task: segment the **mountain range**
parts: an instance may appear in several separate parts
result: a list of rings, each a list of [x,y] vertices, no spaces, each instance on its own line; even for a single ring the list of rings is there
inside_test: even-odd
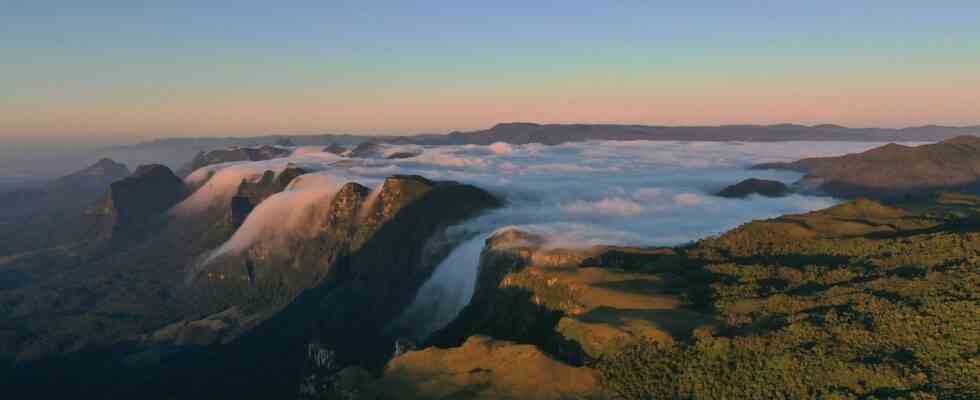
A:
[[[487,144],[498,142],[513,144],[540,143],[549,145],[590,140],[656,140],[689,141],[859,141],[882,142],[893,141],[910,142],[938,141],[961,135],[980,135],[980,126],[966,126],[960,127],[932,125],[902,128],[852,128],[830,124],[808,126],[795,124],[694,126],[676,126],[597,124],[544,124],[521,122],[499,123],[488,129],[469,131],[456,131],[445,134],[389,135],[275,135],[240,138],[174,138],[153,140],[134,145],[118,147],[125,149],[149,147],[193,146],[197,148],[214,148],[232,146],[256,146],[264,144],[273,144],[286,138],[299,146],[336,144],[350,145],[368,141],[430,145]]]
[[[403,318],[436,269],[462,243],[474,240],[473,233],[450,228],[507,205],[505,197],[474,185],[398,173],[380,177],[375,191],[356,182],[342,182],[334,196],[317,198],[309,209],[273,216],[283,224],[299,219],[304,229],[284,232],[252,229],[246,222],[312,174],[296,164],[236,184],[232,193],[204,207],[187,210],[176,207],[213,180],[187,184],[167,165],[149,164],[130,169],[111,160],[102,160],[36,191],[5,195],[24,204],[0,233],[0,388],[47,397],[72,395],[88,398],[362,398],[366,399],[607,398],[975,398],[979,396],[980,270],[974,249],[980,244],[980,198],[967,194],[980,177],[980,140],[955,128],[856,131],[832,126],[666,128],[625,126],[505,124],[487,131],[410,139],[415,143],[559,143],[563,140],[633,140],[637,135],[742,138],[767,132],[790,141],[805,132],[865,138],[901,134],[915,141],[938,134],[946,140],[922,146],[885,145],[859,154],[758,165],[758,169],[787,169],[807,174],[791,189],[821,191],[848,201],[820,211],[750,222],[723,233],[675,247],[563,246],[548,242],[540,233],[509,228],[481,238],[472,298],[446,325],[422,337]],[[287,155],[303,141],[199,152],[187,170],[228,162],[268,160]],[[349,142],[339,163],[380,160],[379,145]],[[786,195],[787,187],[751,179],[735,191],[735,198],[757,194]],[[249,247],[228,246],[245,234],[253,235]]]

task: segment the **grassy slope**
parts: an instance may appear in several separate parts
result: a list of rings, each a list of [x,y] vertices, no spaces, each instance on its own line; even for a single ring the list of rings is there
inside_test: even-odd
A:
[[[607,387],[629,398],[977,398],[980,394],[980,235],[970,217],[980,205],[980,199],[963,196],[943,196],[930,206],[916,203],[903,210],[861,200],[814,213],[751,223],[718,237],[703,241],[686,253],[714,275],[709,284],[712,295],[710,304],[721,324],[716,330],[702,332],[684,343],[665,345],[637,340],[618,352],[608,354],[595,365]]]
[[[936,199],[892,207],[862,199],[818,212],[749,223],[729,232],[685,248],[656,251],[637,249],[594,249],[587,254],[534,254],[526,265],[503,275],[495,295],[496,309],[464,316],[451,329],[456,336],[476,333],[538,346],[556,359],[568,359],[569,340],[583,352],[586,365],[569,371],[595,373],[602,388],[583,388],[578,397],[731,399],[736,398],[980,398],[980,226],[974,223],[980,199],[961,195],[946,195]],[[489,379],[476,385],[451,379],[457,373],[444,372],[417,382],[416,391],[439,379],[443,392],[423,391],[437,398],[475,398],[511,387],[507,381]],[[384,381],[408,385],[434,361],[429,357],[403,356],[393,361]],[[521,360],[495,357],[480,368],[505,369]],[[460,357],[469,353],[462,346],[438,352],[458,352]]]

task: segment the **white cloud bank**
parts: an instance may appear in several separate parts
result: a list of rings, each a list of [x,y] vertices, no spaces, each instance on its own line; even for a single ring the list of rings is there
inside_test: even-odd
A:
[[[551,246],[584,246],[606,244],[651,246],[680,244],[724,231],[751,220],[833,206],[835,198],[795,195],[779,198],[726,199],[712,195],[721,188],[753,176],[790,183],[801,177],[795,172],[748,170],[752,164],[865,151],[882,143],[821,142],[735,143],[713,142],[632,142],[582,142],[554,146],[504,144],[431,147],[385,145],[384,154],[400,152],[422,153],[416,157],[401,159],[346,159],[310,149],[295,152],[291,157],[260,162],[223,164],[196,171],[187,181],[206,184],[174,210],[190,214],[230,199],[242,179],[257,179],[265,170],[282,171],[290,162],[315,173],[302,176],[285,192],[271,197],[255,209],[232,239],[213,254],[241,252],[266,238],[302,234],[311,222],[303,214],[314,204],[326,201],[343,184],[353,180],[376,190],[384,177],[393,174],[417,174],[436,180],[456,180],[483,188],[503,197],[507,205],[468,222],[462,227],[482,237],[499,228],[512,227],[546,235]],[[454,252],[437,269],[410,309],[412,313],[432,312],[420,334],[426,334],[453,318],[470,299],[481,241],[473,239]]]
[[[834,204],[831,198],[796,195],[774,199],[755,197],[747,199],[726,199],[713,196],[721,188],[752,176],[791,183],[801,176],[795,172],[747,170],[748,166],[762,162],[785,161],[814,156],[825,156],[867,150],[881,143],[823,142],[733,143],[729,142],[633,142],[582,142],[554,146],[504,144],[431,147],[384,145],[384,154],[400,152],[421,153],[418,157],[402,159],[345,159],[309,148],[302,148],[290,157],[266,161],[229,163],[202,168],[188,177],[188,183],[205,184],[174,211],[188,214],[226,203],[243,179],[256,180],[267,170],[280,172],[291,163],[316,173],[299,181],[307,183],[302,192],[328,193],[346,182],[354,181],[373,187],[391,174],[417,174],[433,179],[455,180],[476,185],[504,197],[508,205],[470,223],[475,230],[489,231],[506,225],[548,231],[550,227],[571,224],[584,227],[580,235],[583,244],[672,245],[718,233],[750,220],[812,210]],[[292,199],[309,198],[295,193],[287,193],[256,211],[272,210],[277,203]],[[263,213],[258,211],[245,222],[249,229],[258,224]]]

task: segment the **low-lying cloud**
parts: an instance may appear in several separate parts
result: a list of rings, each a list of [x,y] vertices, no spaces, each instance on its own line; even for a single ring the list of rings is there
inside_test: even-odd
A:
[[[322,185],[336,185],[354,181],[374,188],[387,176],[394,174],[416,174],[439,180],[453,180],[476,185],[503,197],[508,205],[470,222],[474,230],[489,231],[504,226],[532,229],[571,224],[584,227],[578,236],[583,244],[672,245],[718,233],[750,220],[812,210],[834,204],[834,200],[826,197],[797,195],[774,199],[757,197],[730,199],[715,197],[713,192],[751,176],[791,183],[800,178],[800,174],[786,171],[757,171],[746,168],[756,163],[793,160],[806,157],[834,155],[864,150],[880,145],[876,143],[831,142],[728,143],[722,142],[664,142],[634,141],[569,143],[555,146],[503,144],[429,147],[384,145],[383,154],[405,153],[420,154],[416,157],[400,159],[347,159],[305,148],[286,158],[259,162],[231,163],[212,166],[194,172],[188,179],[188,183],[205,185],[176,209],[189,212],[225,203],[233,195],[242,179],[254,180],[267,170],[280,171],[293,163],[323,178]],[[311,177],[303,180],[315,187],[317,181]],[[251,226],[260,222],[246,221]]]
[[[196,171],[187,182],[204,186],[176,209],[186,214],[226,203],[242,179],[257,179],[266,170],[280,171],[291,163],[313,172],[296,180],[286,192],[268,198],[248,218],[232,239],[214,252],[212,257],[240,252],[275,237],[301,236],[316,222],[306,216],[311,207],[325,204],[340,185],[354,180],[377,192],[384,177],[394,174],[417,174],[436,180],[453,180],[478,186],[502,197],[506,205],[469,221],[460,228],[479,238],[506,227],[520,229],[543,235],[551,247],[580,247],[601,244],[651,246],[680,244],[723,232],[747,221],[829,207],[837,202],[834,198],[796,194],[780,198],[751,197],[743,199],[722,198],[712,195],[723,187],[751,177],[791,183],[802,177],[799,173],[784,171],[759,171],[747,169],[753,164],[856,152],[876,147],[881,143],[793,142],[765,143],[682,142],[586,142],[547,146],[541,144],[425,147],[384,145],[384,154],[422,152],[417,157],[398,159],[347,159],[309,149],[296,152],[290,157],[260,162],[223,164]],[[474,238],[441,263],[410,309],[412,313],[430,313],[418,334],[425,335],[449,321],[468,303],[482,242]]]

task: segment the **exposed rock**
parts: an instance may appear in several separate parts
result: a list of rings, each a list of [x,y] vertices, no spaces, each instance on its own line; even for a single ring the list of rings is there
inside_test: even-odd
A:
[[[925,196],[939,191],[956,190],[976,191],[980,186],[980,138],[973,136],[960,136],[937,143],[912,147],[893,143],[860,153],[835,157],[809,158],[790,163],[772,163],[756,165],[755,169],[783,169],[803,172],[808,174],[798,183],[802,186],[822,191],[836,196],[849,198],[862,197],[893,199],[909,196]]]
[[[566,365],[551,358],[532,345],[495,340],[484,336],[474,336],[467,339],[460,347],[441,349],[432,347],[419,351],[409,352],[394,359],[387,366],[384,376],[376,385],[385,395],[405,399],[505,399],[509,398],[550,399],[589,398],[599,393],[597,381],[592,371],[586,368],[578,368]]]
[[[191,163],[180,170],[181,176],[185,176],[202,167],[215,164],[236,161],[259,161],[285,157],[291,154],[292,150],[279,147],[266,145],[257,148],[243,147],[234,147],[226,149],[221,149],[198,153],[191,162]]]
[[[384,157],[387,159],[403,159],[412,158],[416,157],[420,155],[419,153],[405,152],[396,152]]]
[[[345,147],[334,143],[327,145],[323,150],[323,152],[330,153],[337,155],[342,155],[349,150]]]
[[[369,141],[361,143],[351,150],[348,156],[354,158],[383,158],[382,145],[376,142]]]
[[[165,212],[175,205],[183,198],[185,190],[183,181],[178,177],[166,166],[154,164],[141,166],[130,176],[111,184],[102,210],[111,220],[113,232],[130,229],[140,225],[152,218]]]
[[[781,197],[789,195],[791,192],[788,186],[781,182],[754,178],[750,178],[733,185],[729,186],[718,192],[718,196],[730,198],[743,198],[755,194],[767,197]]]
[[[232,197],[229,210],[229,216],[228,220],[231,225],[236,228],[241,226],[245,221],[250,213],[255,209],[251,199],[246,196],[237,196]]]
[[[311,237],[282,238],[279,242],[255,245],[242,256],[220,259],[197,273],[193,283],[204,292],[215,293],[216,298],[246,295],[265,308],[284,306],[296,297],[313,289],[327,293],[344,293],[344,302],[294,301],[290,307],[315,307],[302,313],[306,319],[312,314],[323,317],[321,331],[344,337],[354,335],[344,350],[355,351],[357,344],[377,340],[383,329],[409,305],[416,291],[429,276],[440,260],[424,256],[428,239],[447,227],[486,209],[500,204],[497,199],[476,187],[450,182],[436,182],[417,176],[393,176],[386,179],[376,193],[357,183],[348,183],[328,202],[313,211],[309,225],[316,230]],[[389,357],[391,346],[384,345],[384,349],[371,347],[380,356]],[[338,317],[352,312],[360,314],[356,321]],[[263,296],[273,291],[277,293],[274,300]],[[330,337],[323,337],[322,342],[330,343]],[[327,294],[308,294],[318,298]]]
[[[236,227],[240,226],[255,207],[270,196],[282,191],[297,177],[308,172],[294,165],[290,165],[277,175],[274,171],[266,171],[258,181],[252,182],[244,180],[240,183],[237,193],[232,197],[230,205],[228,219],[231,224]]]

